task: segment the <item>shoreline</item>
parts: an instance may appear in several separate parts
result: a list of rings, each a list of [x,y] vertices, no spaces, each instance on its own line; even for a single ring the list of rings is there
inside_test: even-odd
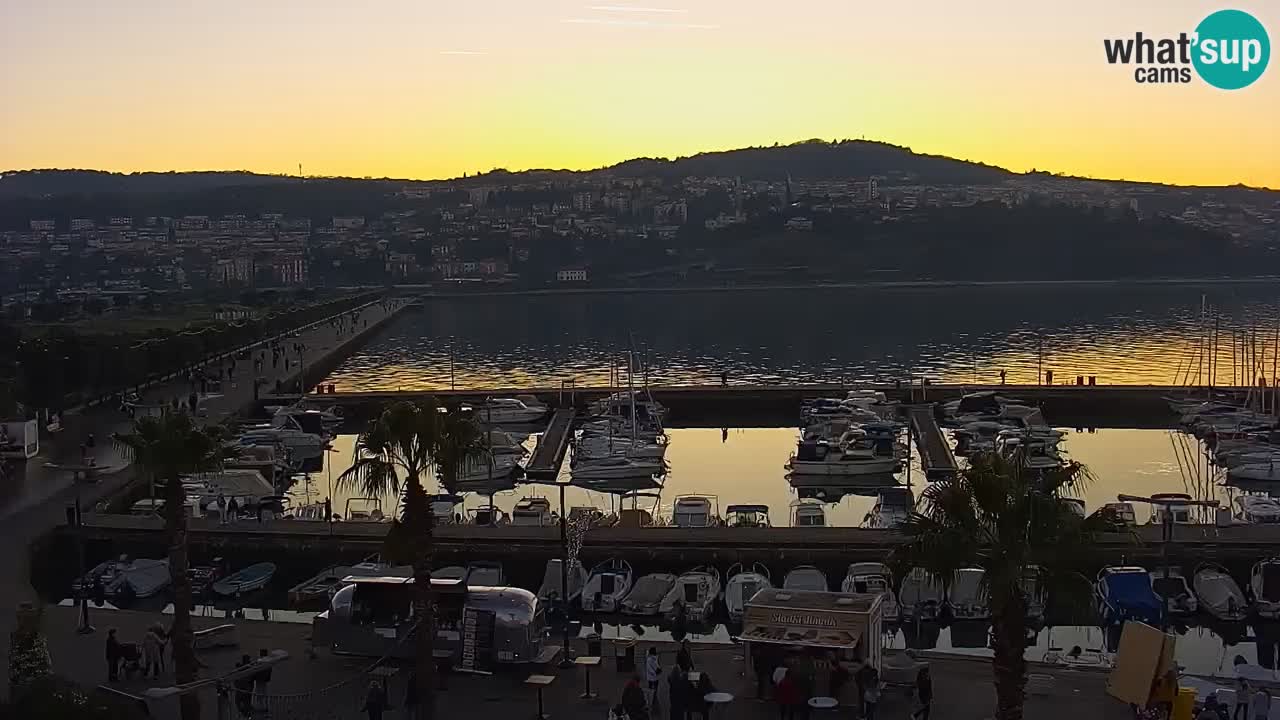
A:
[[[622,294],[752,292],[845,289],[874,290],[917,290],[967,288],[1047,288],[1149,286],[1215,286],[1280,284],[1280,276],[1259,276],[1244,278],[1169,278],[1074,280],[939,280],[857,281],[833,283],[777,283],[767,284],[664,286],[645,287],[623,286],[595,287],[586,286],[488,290],[442,290],[433,284],[419,285],[394,285],[391,289],[401,292],[420,290],[416,295],[424,299],[452,299],[461,298]]]

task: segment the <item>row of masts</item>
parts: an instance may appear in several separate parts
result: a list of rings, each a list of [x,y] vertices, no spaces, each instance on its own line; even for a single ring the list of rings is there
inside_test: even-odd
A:
[[[1252,325],[1247,329],[1223,328],[1219,314],[1209,309],[1206,300],[1202,295],[1199,332],[1194,351],[1184,359],[1180,358],[1173,385],[1206,389],[1206,400],[1212,399],[1214,390],[1227,380],[1227,371],[1221,367],[1224,343],[1230,343],[1230,388],[1249,388],[1244,404],[1246,408],[1280,417],[1280,390],[1277,386],[1277,379],[1280,374],[1280,319],[1271,333]],[[1267,334],[1272,335],[1268,344]]]

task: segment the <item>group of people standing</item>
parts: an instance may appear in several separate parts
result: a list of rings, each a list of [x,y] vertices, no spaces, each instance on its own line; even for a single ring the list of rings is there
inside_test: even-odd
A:
[[[124,643],[119,640],[116,628],[110,628],[107,633],[105,653],[108,666],[108,682],[115,682],[119,680],[123,669],[126,678],[135,668],[142,670],[142,678],[159,678],[165,667],[164,658],[169,639],[169,633],[158,623],[149,627],[140,643]]]
[[[717,691],[710,675],[705,672],[696,673],[691,650],[687,641],[681,643],[675,659],[675,664],[668,672],[664,672],[656,647],[650,647],[645,657],[643,677],[639,674],[632,677],[624,688],[620,702],[612,711],[610,716],[616,720],[649,720],[659,715],[662,702],[660,690],[664,675],[667,682],[667,716],[672,720],[709,720],[711,703],[706,700],[706,696]]]
[[[780,719],[807,718],[810,712],[809,699],[819,696],[818,689],[820,677],[824,674],[828,696],[838,701],[850,680],[854,682],[856,699],[854,705],[865,720],[875,720],[883,684],[876,668],[869,663],[856,661],[845,663],[835,652],[823,657],[805,653],[781,655],[765,651],[755,654],[753,661],[757,684],[757,699],[766,699],[770,690],[778,707]],[[919,670],[914,687],[917,705],[911,714],[912,720],[929,720],[933,696],[932,679],[927,666]]]

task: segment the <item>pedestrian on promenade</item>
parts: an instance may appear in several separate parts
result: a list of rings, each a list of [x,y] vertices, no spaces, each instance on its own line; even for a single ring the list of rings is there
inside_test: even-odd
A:
[[[929,669],[927,666],[920,669],[917,675],[916,682],[916,691],[921,707],[912,713],[913,720],[929,720],[931,711],[931,705],[933,697],[932,681]]]
[[[115,682],[118,680],[119,668],[123,653],[121,645],[116,635],[117,631],[116,628],[110,628],[107,633],[106,646],[106,658],[108,665],[108,682]]]
[[[775,684],[774,692],[779,711],[779,720],[793,720],[798,717],[802,702],[799,689],[787,668],[783,666],[779,668],[783,673]]]
[[[236,497],[232,496],[228,503],[227,513],[229,522],[233,524],[237,522],[240,507]]]
[[[644,692],[641,688],[639,675],[633,675],[628,681],[624,688],[621,699],[621,704],[630,720],[648,720],[648,715]]]
[[[650,646],[647,652],[645,660],[646,700],[646,705],[652,710],[657,693],[662,672],[657,652],[656,646]]]
[[[228,521],[228,499],[220,492],[215,501],[220,515],[219,525],[226,525]]]
[[[385,691],[376,679],[370,682],[363,709],[367,713],[369,720],[381,720],[387,705],[387,699]]]
[[[153,629],[149,628],[143,638],[142,644],[143,654],[143,676],[159,678],[161,662],[160,658],[161,642]]]
[[[693,663],[690,648],[687,640],[681,642],[680,648],[677,653],[676,664],[686,673],[693,671]]]

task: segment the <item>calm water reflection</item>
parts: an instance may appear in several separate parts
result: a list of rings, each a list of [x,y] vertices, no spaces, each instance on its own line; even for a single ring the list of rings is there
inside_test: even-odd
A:
[[[575,378],[579,384],[606,384],[611,363],[631,346],[646,356],[654,384],[718,383],[722,370],[735,382],[892,381],[912,372],[941,381],[997,381],[1002,368],[1011,382],[1034,382],[1041,362],[1060,379],[1093,374],[1100,383],[1172,383],[1195,350],[1201,331],[1201,296],[1220,313],[1219,385],[1231,380],[1231,330],[1259,329],[1258,345],[1273,339],[1277,318],[1276,286],[1157,286],[997,287],[900,290],[844,289],[485,298],[430,300],[424,309],[401,318],[340,366],[327,380],[346,390],[450,388],[556,386],[562,379]]]
[[[769,505],[774,525],[789,525],[788,507],[797,497],[797,491],[787,479],[783,466],[795,445],[797,431],[793,428],[669,429],[670,445],[667,456],[670,471],[661,490],[661,514],[669,516],[673,499],[682,494],[717,495],[721,509],[733,503],[756,503]],[[1188,467],[1187,458],[1195,458],[1195,447],[1185,436],[1162,430],[1136,429],[1109,429],[1092,431],[1063,428],[1070,433],[1062,445],[1069,456],[1086,464],[1095,477],[1081,492],[1090,510],[1116,499],[1116,493],[1143,494],[1165,491],[1184,491],[1201,498],[1215,497],[1229,503],[1228,490],[1205,477],[1203,468]],[[319,500],[330,494],[328,483],[350,465],[355,435],[342,435],[335,439],[329,465],[312,475],[309,485],[312,500]],[[829,524],[858,526],[874,503],[875,491],[871,487],[862,494],[844,494],[826,507]],[[530,484],[495,494],[493,504],[507,511],[522,497],[537,495],[550,497],[558,505],[558,491],[553,486]],[[572,486],[565,495],[568,506],[590,505],[607,509],[616,506],[617,496]],[[337,488],[332,491],[335,509],[340,512],[351,493]],[[467,494],[465,506],[471,508],[488,504],[488,495]],[[923,487],[917,465],[911,475],[917,496]],[[302,500],[308,489],[298,485],[294,490],[295,499]],[[387,510],[396,505],[393,496],[382,499]],[[1139,522],[1147,520],[1147,508],[1138,507]],[[906,482],[907,472],[899,473],[899,482]]]

